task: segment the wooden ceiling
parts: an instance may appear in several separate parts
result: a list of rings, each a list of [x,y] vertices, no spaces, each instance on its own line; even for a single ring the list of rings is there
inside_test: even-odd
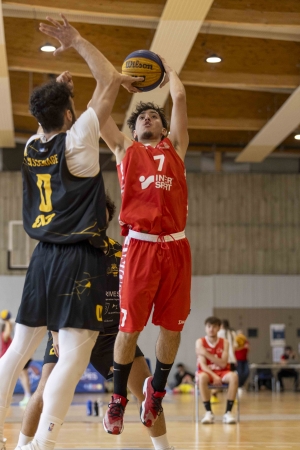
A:
[[[81,34],[99,48],[119,71],[126,54],[141,48],[151,49],[166,9],[179,11],[168,19],[185,22],[189,20],[192,25],[196,19],[201,22],[189,50],[179,50],[182,63],[180,76],[186,88],[190,131],[190,151],[213,151],[241,153],[265,126],[294,93],[300,83],[300,0],[201,0],[207,7],[208,12],[198,12],[196,17],[181,17],[179,5],[183,0],[102,0],[98,2],[94,0],[54,0],[50,2],[46,0],[16,0],[12,1],[2,0],[2,6],[8,70],[10,85],[15,138],[20,141],[36,131],[36,123],[28,111],[28,98],[34,87],[67,69],[75,76],[75,103],[78,114],[84,110],[94,88],[94,82],[85,63],[72,49],[56,57],[38,50],[46,42],[57,43],[39,32],[38,25],[46,15],[55,16],[55,12],[64,12]],[[133,97],[122,88],[113,109],[113,115],[119,126],[122,127]],[[300,124],[300,115],[295,129],[291,129],[289,136],[280,137],[272,150],[286,154],[300,152],[300,142],[292,138]],[[208,64],[204,59],[211,54],[217,54],[223,59],[220,64]],[[163,55],[167,61],[175,60],[176,49],[169,44],[169,54]],[[171,102],[167,92],[165,107],[168,116],[171,109]],[[184,0],[185,5],[196,0]]]

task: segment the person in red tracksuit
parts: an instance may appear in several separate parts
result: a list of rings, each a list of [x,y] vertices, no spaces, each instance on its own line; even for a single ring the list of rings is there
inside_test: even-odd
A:
[[[229,424],[236,423],[235,419],[231,412],[238,387],[238,376],[236,372],[230,371],[230,365],[228,361],[229,342],[225,339],[217,336],[221,325],[221,320],[216,317],[208,317],[205,322],[205,326],[206,336],[198,339],[196,342],[196,353],[198,358],[197,363],[199,389],[206,412],[201,422],[204,424],[210,424],[214,423],[214,416],[211,409],[209,385],[215,386],[216,388],[224,383],[228,385],[228,394],[226,407],[226,411],[223,417],[223,422]]]

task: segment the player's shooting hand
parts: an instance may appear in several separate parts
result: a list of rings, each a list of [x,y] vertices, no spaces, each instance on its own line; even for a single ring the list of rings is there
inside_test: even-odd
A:
[[[164,78],[159,87],[161,88],[166,85],[169,81],[169,74],[172,70],[172,69],[167,63],[165,59],[160,55],[158,55],[161,60],[165,70],[165,73]]]
[[[69,89],[70,89],[72,93],[74,89],[74,86],[71,73],[69,71],[65,71],[56,78],[56,81],[59,83],[64,83],[68,85]]]
[[[53,345],[54,351],[56,356],[59,357],[59,351],[58,336],[58,332],[51,331],[53,339]]]
[[[133,93],[139,93],[141,92],[137,87],[133,85],[134,83],[140,81],[144,81],[144,77],[134,77],[122,74],[121,75],[121,84],[128,92]]]
[[[51,25],[44,23],[40,23],[39,30],[43,33],[49,36],[56,38],[60,42],[61,46],[54,51],[53,55],[56,55],[65,50],[73,46],[76,40],[77,40],[81,37],[78,31],[74,27],[70,25],[66,18],[63,14],[60,14],[64,23],[59,22],[47,16],[47,20],[53,25]]]

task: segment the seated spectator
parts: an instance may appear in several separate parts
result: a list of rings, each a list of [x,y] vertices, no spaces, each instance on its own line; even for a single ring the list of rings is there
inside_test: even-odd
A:
[[[277,375],[279,383],[280,383],[280,390],[284,392],[283,378],[294,378],[294,390],[297,391],[298,389],[299,374],[298,373],[294,368],[284,368],[279,371]],[[293,363],[295,364],[296,355],[291,346],[286,346],[283,354],[281,357],[280,363],[284,366],[288,366],[289,363]]]
[[[4,316],[4,314],[2,319],[4,322],[1,327],[0,342],[0,358],[3,356],[9,347],[12,341],[12,336],[11,338],[12,330],[12,324],[10,320],[10,315],[9,313]]]
[[[235,371],[237,363],[235,353],[236,346],[237,346],[235,338],[236,338],[236,332],[232,329],[231,328],[228,320],[224,318],[221,322],[221,326],[217,336],[227,340],[229,344],[228,362],[230,365],[230,370]]]
[[[243,333],[242,330],[238,330],[235,338],[236,346],[235,351],[235,355],[237,362],[237,369],[239,380],[239,392],[244,385],[249,375],[250,370],[249,368],[248,357],[249,345],[248,341],[246,337]]]
[[[205,326],[206,336],[198,339],[196,342],[197,366],[197,375],[201,397],[206,411],[205,415],[201,422],[204,424],[213,424],[214,418],[211,408],[209,385],[213,385],[216,389],[224,383],[228,385],[228,391],[226,409],[223,419],[223,423],[231,424],[236,422],[234,417],[231,413],[235,398],[238,386],[238,376],[236,372],[230,371],[230,366],[228,362],[229,344],[226,339],[218,337],[218,332],[221,325],[220,319],[213,317],[208,317],[205,322]]]
[[[186,370],[184,364],[180,363],[176,365],[177,371],[174,376],[175,380],[173,384],[171,385],[174,393],[188,393],[193,392],[194,380],[194,375]]]

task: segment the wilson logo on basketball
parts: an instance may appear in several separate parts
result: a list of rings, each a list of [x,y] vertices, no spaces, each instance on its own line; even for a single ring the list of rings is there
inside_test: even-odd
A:
[[[143,63],[138,60],[134,61],[131,60],[127,61],[126,62],[126,69],[137,68],[144,69],[153,70],[153,66],[154,65],[150,64]]]
[[[146,176],[140,176],[139,180],[141,183],[141,187],[143,190],[148,188],[152,183],[155,183],[155,188],[160,189],[162,189],[170,191],[172,184],[173,179],[170,177],[165,176],[167,175],[152,175],[147,178],[144,177]]]

